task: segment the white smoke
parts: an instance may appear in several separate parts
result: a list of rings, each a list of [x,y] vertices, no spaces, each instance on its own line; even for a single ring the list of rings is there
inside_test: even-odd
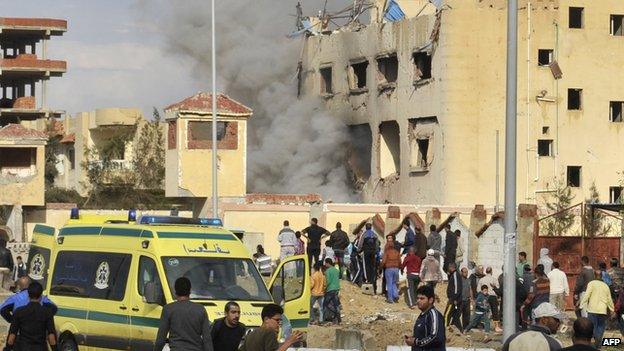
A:
[[[286,34],[295,29],[295,0],[229,0],[217,2],[217,65],[219,90],[251,107],[255,113],[249,121],[248,176],[248,192],[294,193],[320,193],[325,200],[344,201],[355,199],[349,183],[345,163],[348,141],[348,130],[339,116],[333,116],[324,107],[320,98],[309,98],[297,99],[297,87],[296,70],[303,43],[303,38],[287,39]],[[145,20],[153,20],[164,37],[168,52],[193,58],[196,63],[195,71],[198,79],[207,82],[206,87],[210,87],[210,44],[211,20],[210,1],[202,0],[169,1],[165,0],[138,1],[138,6]]]

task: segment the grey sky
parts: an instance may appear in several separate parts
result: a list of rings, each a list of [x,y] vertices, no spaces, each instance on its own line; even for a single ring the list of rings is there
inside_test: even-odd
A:
[[[210,89],[210,81],[199,81],[192,71],[193,62],[180,55],[171,55],[165,51],[158,25],[141,14],[135,0],[98,1],[94,0],[19,0],[0,0],[3,17],[34,17],[68,19],[68,31],[61,37],[55,37],[48,45],[49,58],[67,60],[69,70],[63,77],[50,79],[49,86],[48,107],[64,110],[71,114],[103,107],[139,107],[150,117],[152,106],[160,108],[200,91]],[[322,6],[322,0],[302,0],[306,14],[314,14],[314,7]],[[330,0],[328,8],[340,8],[351,0]],[[157,6],[158,2],[142,0],[143,4],[153,4]],[[206,41],[210,40],[210,33],[206,33]],[[178,1],[181,7],[185,5],[185,1]],[[293,2],[293,13],[295,0],[287,0]],[[286,16],[290,14],[275,14]]]

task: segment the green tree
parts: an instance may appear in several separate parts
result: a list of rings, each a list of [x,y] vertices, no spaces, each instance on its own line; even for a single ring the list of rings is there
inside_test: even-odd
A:
[[[142,125],[138,139],[134,146],[133,170],[136,177],[136,186],[143,189],[162,189],[164,184],[165,170],[165,153],[163,132],[161,128],[161,119],[160,114],[155,107],[153,110],[153,119]]]
[[[599,210],[592,210],[590,205],[600,202],[599,198],[600,198],[599,192],[594,181],[590,189],[590,197],[586,199],[584,204],[585,208],[584,224],[585,230],[587,236],[605,236],[611,229],[611,224],[606,221],[606,215]]]
[[[570,207],[574,198],[571,188],[567,184],[555,179],[553,191],[550,194],[550,199],[546,203],[546,207],[550,213],[553,213],[553,216],[543,221],[544,229],[547,235],[553,236],[558,235],[563,235],[573,226],[575,218],[574,211],[565,209]]]

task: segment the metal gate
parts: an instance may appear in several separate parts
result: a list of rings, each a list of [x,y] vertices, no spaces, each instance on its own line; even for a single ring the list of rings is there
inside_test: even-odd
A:
[[[553,261],[559,262],[560,269],[567,273],[571,293],[567,301],[567,309],[573,309],[572,297],[576,279],[581,270],[580,258],[585,255],[589,258],[591,266],[597,268],[600,261],[608,263],[611,257],[621,258],[622,218],[617,211],[622,206],[593,204],[580,203],[563,210],[538,219],[535,223],[533,242],[533,268],[538,263],[540,248],[549,248],[549,255]],[[553,235],[553,229],[560,229],[559,235]],[[564,223],[557,226],[557,222]]]

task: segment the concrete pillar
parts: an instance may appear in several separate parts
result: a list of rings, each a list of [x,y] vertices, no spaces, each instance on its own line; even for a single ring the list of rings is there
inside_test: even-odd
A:
[[[527,262],[533,262],[533,245],[535,229],[535,224],[538,219],[537,210],[537,206],[532,204],[519,204],[517,214],[517,252],[523,251],[527,253]]]
[[[399,226],[401,222],[401,214],[400,207],[396,206],[388,206],[388,209],[386,214],[385,225],[385,231],[384,236],[388,234]]]
[[[12,238],[9,239],[18,242],[24,242],[24,233],[23,226],[24,228],[23,217],[23,210],[21,205],[17,204],[12,206],[11,212],[7,221],[7,226],[11,229],[12,233]]]
[[[475,206],[471,213],[470,221],[470,225],[468,237],[468,256],[470,261],[476,262],[478,255],[478,239],[474,234],[485,225],[487,221],[487,213],[483,205],[475,205]]]
[[[429,227],[432,225],[439,225],[441,222],[441,214],[438,208],[431,208],[433,209],[427,211],[425,215],[425,226],[424,230],[427,236],[428,236],[429,232],[430,232]]]

